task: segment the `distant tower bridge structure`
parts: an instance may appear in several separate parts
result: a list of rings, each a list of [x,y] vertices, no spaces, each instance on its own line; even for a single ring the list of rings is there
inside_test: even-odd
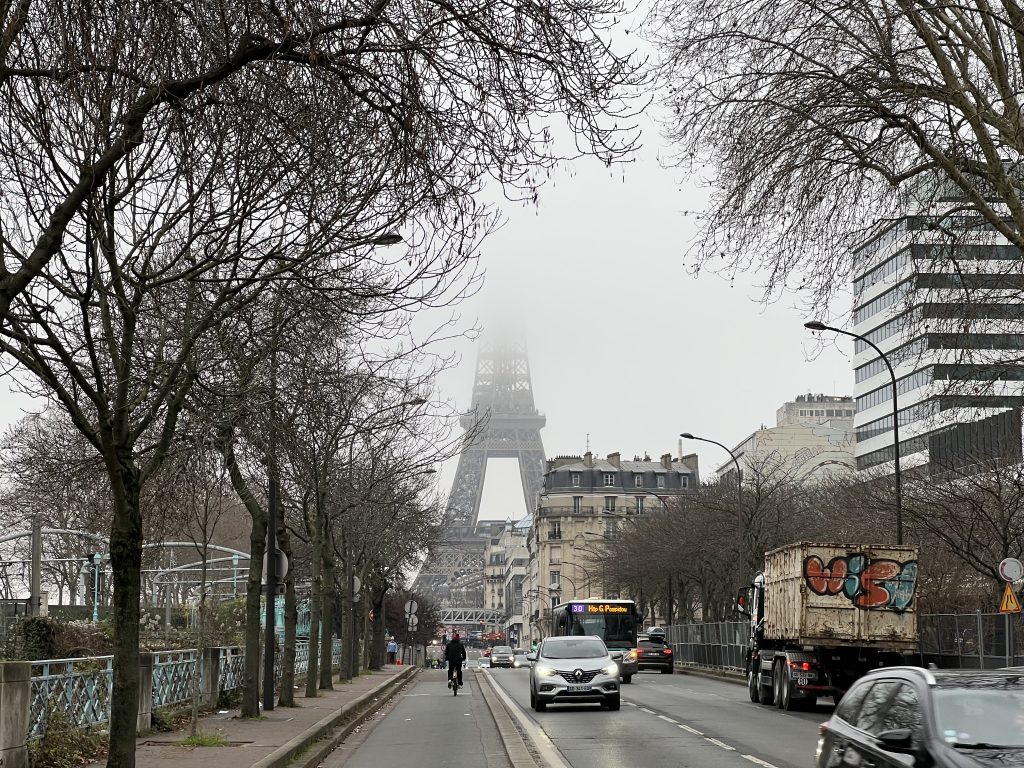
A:
[[[460,419],[467,436],[462,450],[447,507],[449,524],[444,541],[435,547],[416,580],[413,590],[432,595],[445,609],[467,613],[483,607],[484,552],[490,535],[491,524],[479,522],[480,508],[488,461],[492,458],[514,458],[518,460],[524,502],[528,511],[535,509],[543,481],[545,455],[540,433],[547,420],[535,407],[526,343],[522,337],[495,335],[483,338],[478,354],[471,410]]]

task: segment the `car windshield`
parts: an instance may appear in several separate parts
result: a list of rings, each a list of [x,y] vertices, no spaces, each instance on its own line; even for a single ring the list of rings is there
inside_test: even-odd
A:
[[[1019,678],[1009,678],[999,683],[1000,687],[983,689],[955,687],[935,689],[934,708],[939,734],[950,744],[961,746],[981,746],[985,745],[1024,748],[1024,685],[1018,683]]]
[[[570,639],[566,638],[546,642],[542,648],[542,656],[551,659],[599,658],[607,655],[607,649],[600,640],[593,638],[586,638]]]

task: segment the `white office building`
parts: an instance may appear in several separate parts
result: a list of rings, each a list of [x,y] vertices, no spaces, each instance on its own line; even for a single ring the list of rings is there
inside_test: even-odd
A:
[[[934,473],[976,466],[993,458],[1015,461],[1021,457],[1021,406],[1024,401],[1024,304],[1021,300],[1024,277],[1020,253],[976,216],[909,216],[883,227],[854,252],[852,331],[871,339],[890,359],[897,381],[901,467]],[[855,339],[854,373],[856,461],[859,472],[882,475],[894,472],[892,377],[879,355],[865,342]]]

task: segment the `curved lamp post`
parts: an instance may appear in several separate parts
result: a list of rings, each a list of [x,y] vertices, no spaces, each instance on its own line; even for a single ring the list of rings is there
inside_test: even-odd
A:
[[[727,447],[723,444],[714,440],[693,435],[691,432],[680,433],[680,437],[686,439],[707,442],[715,445],[721,448],[729,454],[737,470],[737,488],[738,494],[742,499],[742,469],[735,454]]]
[[[901,545],[903,541],[902,508],[902,487],[900,461],[900,445],[898,423],[899,418],[898,397],[898,387],[895,372],[888,358],[877,345],[865,336],[827,325],[819,321],[804,322],[804,327],[813,331],[830,331],[860,340],[872,348],[879,356],[885,364],[890,375],[893,407],[893,437],[894,459],[894,473],[896,497],[896,544]]]

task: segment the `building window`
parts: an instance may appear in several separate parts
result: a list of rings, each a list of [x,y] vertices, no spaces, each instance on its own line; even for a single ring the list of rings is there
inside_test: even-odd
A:
[[[605,507],[604,507],[606,511],[615,511],[616,507],[616,496],[606,496],[605,499]]]
[[[657,477],[657,486],[660,490],[665,488],[665,476],[660,474]]]
[[[689,485],[689,477],[686,475],[681,475],[680,478],[681,489],[688,489]]]
[[[571,472],[571,483],[572,487],[580,487],[581,483],[581,478],[580,473],[576,472]]]
[[[605,531],[604,537],[608,539],[617,539],[617,521],[613,520],[606,520]]]
[[[634,473],[634,481],[635,487],[639,488],[643,487],[643,476],[639,473]]]
[[[605,487],[611,487],[615,486],[615,473],[605,472],[603,475],[603,483]]]
[[[561,546],[552,546],[549,552],[551,565],[557,565],[561,563]]]
[[[548,536],[549,540],[554,540],[561,539],[561,530],[560,521],[556,521],[551,523]]]
[[[637,496],[635,500],[636,500],[636,509],[637,513],[643,513],[644,509],[645,497],[641,496]]]
[[[583,496],[573,496],[573,512],[579,514],[582,510],[582,506]]]
[[[551,589],[556,590],[560,590],[560,571],[554,570],[549,572],[549,585]]]

